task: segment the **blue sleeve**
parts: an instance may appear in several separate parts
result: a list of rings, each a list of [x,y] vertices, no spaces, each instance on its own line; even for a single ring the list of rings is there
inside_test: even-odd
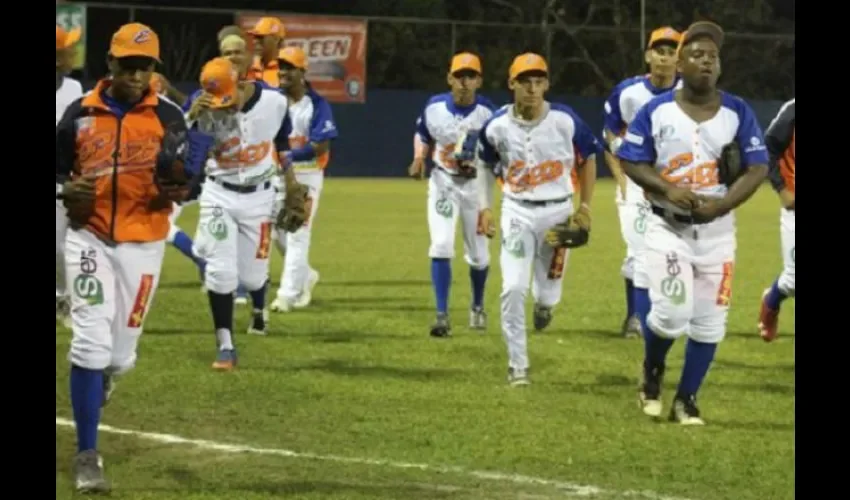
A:
[[[575,113],[570,113],[574,123],[574,135],[572,141],[583,159],[587,159],[594,155],[603,153],[604,149],[601,143],[594,135],[586,123],[578,117]]]
[[[496,107],[491,100],[483,96],[479,95],[477,97],[477,103],[485,107],[491,111],[491,112],[495,112],[497,108]]]
[[[329,103],[325,99],[318,98],[313,100],[313,106],[314,110],[311,121],[311,127],[309,141],[313,143],[319,143],[334,139],[338,137],[338,133]]]
[[[623,88],[622,84],[619,84],[613,91],[604,104],[604,108],[605,112],[604,117],[604,123],[605,129],[616,135],[621,135],[625,129],[626,125],[622,118],[620,106],[620,100],[621,92]]]
[[[638,112],[634,119],[630,124],[624,137],[624,141],[617,152],[617,157],[622,160],[634,163],[647,163],[653,166],[657,158],[652,131],[652,123],[650,113],[651,106],[644,105]]]
[[[288,110],[275,137],[274,142],[277,151],[287,151],[290,149],[289,142],[289,137],[292,131],[292,126],[289,114]]]
[[[491,117],[482,127],[479,133],[479,146],[478,157],[487,164],[494,165],[500,161],[500,157],[494,145],[489,140],[487,136],[487,131],[492,120]]]
[[[192,103],[202,94],[202,89],[198,89],[189,96],[186,100],[181,107],[182,113],[187,113],[191,107]]]
[[[428,129],[428,126],[426,118],[428,108],[432,100],[429,100],[426,104],[420,115],[416,121],[416,132],[425,143],[433,143],[434,141]]]
[[[736,135],[736,139],[741,151],[742,167],[747,168],[753,165],[763,165],[767,166],[769,163],[769,156],[761,128],[752,109],[743,99],[739,99],[737,112],[740,121]]]

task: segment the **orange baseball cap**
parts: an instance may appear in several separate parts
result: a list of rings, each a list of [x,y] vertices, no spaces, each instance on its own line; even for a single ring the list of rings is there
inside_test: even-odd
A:
[[[279,51],[278,58],[279,61],[283,61],[299,69],[306,70],[309,65],[308,59],[302,48],[297,46],[287,46]]]
[[[201,73],[200,82],[202,89],[213,96],[210,108],[220,108],[232,106],[236,99],[238,78],[238,74],[237,70],[229,60],[222,57],[218,57],[207,62],[204,66]]]
[[[78,42],[81,38],[82,33],[81,28],[77,27],[69,31],[65,31],[62,27],[56,24],[56,50],[60,50],[69,48]]]
[[[262,17],[249,32],[251,35],[258,36],[262,36],[273,35],[281,37],[285,37],[285,30],[282,22],[279,18],[273,17]]]
[[[652,48],[656,43],[663,42],[669,42],[678,45],[683,35],[671,27],[662,27],[654,30],[650,35],[647,47]]]
[[[160,62],[160,43],[158,35],[148,26],[138,23],[132,23],[121,26],[113,36],[110,45],[109,52],[114,58],[133,57],[148,57]]]
[[[480,59],[477,55],[468,52],[464,52],[456,55],[452,58],[450,68],[450,73],[453,74],[460,71],[467,70],[475,71],[480,74],[482,73],[482,67]]]
[[[510,79],[515,79],[522,73],[533,71],[539,71],[548,74],[548,65],[543,57],[534,53],[525,53],[516,57],[510,67],[509,72]]]

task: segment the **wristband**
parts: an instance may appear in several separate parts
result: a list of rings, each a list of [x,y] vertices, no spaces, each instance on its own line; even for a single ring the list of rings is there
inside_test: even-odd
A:
[[[315,158],[316,154],[315,149],[312,143],[309,143],[304,146],[300,148],[290,151],[290,158],[295,162],[302,162],[311,160]]]

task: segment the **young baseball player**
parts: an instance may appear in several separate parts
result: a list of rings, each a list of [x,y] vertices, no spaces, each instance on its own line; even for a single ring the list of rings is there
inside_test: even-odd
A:
[[[304,308],[310,304],[313,290],[319,279],[319,273],[309,265],[309,253],[311,237],[323,184],[324,170],[328,165],[330,153],[330,143],[338,134],[329,103],[311,88],[305,77],[308,67],[307,56],[300,47],[291,46],[280,50],[278,58],[280,85],[289,102],[289,114],[293,129],[289,138],[290,154],[297,181],[309,188],[309,216],[304,225],[294,233],[278,231],[276,237],[279,247],[284,254],[284,266],[276,298],[271,305],[271,311],[285,312],[293,308]]]
[[[498,169],[503,180],[501,226],[502,239],[500,261],[502,274],[501,325],[508,352],[508,381],[513,386],[529,384],[525,302],[531,280],[534,303],[534,326],[540,331],[552,321],[552,308],[561,300],[563,275],[568,256],[566,249],[556,249],[546,243],[548,230],[572,217],[575,205],[581,228],[588,232],[590,228],[590,214],[596,176],[595,160],[603,148],[585,123],[566,105],[545,101],[545,94],[549,88],[548,65],[541,55],[526,53],[516,57],[509,69],[509,86],[514,96],[513,105],[506,110],[500,110],[485,124],[479,135],[478,173],[479,181],[480,231],[493,235],[492,191],[495,180],[494,169]],[[580,200],[575,200],[571,172],[574,167],[578,169]]]
[[[643,234],[646,229],[646,218],[649,212],[649,205],[640,188],[624,174],[615,154],[622,141],[628,125],[637,113],[638,109],[655,96],[672,89],[677,82],[676,63],[676,50],[681,37],[680,33],[669,27],[661,27],[651,33],[644,56],[645,62],[649,65],[650,73],[626,79],[617,85],[605,103],[605,127],[604,134],[607,147],[605,158],[619,186],[616,196],[621,232],[627,248],[626,256],[620,271],[625,279],[626,303],[626,314],[620,334],[626,337],[638,337],[640,333],[640,322],[635,310],[634,287],[646,289],[647,285],[644,274],[636,271],[639,267],[638,256],[643,247]]]
[[[474,166],[460,165],[454,156],[456,147],[461,145],[468,134],[474,135],[493,114],[494,106],[487,98],[476,94],[482,83],[482,67],[479,56],[463,51],[452,58],[447,77],[450,92],[438,94],[430,98],[417,121],[414,158],[409,168],[409,174],[417,179],[424,174],[426,157],[435,165],[428,181],[427,214],[430,239],[431,277],[436,300],[436,319],[430,330],[430,336],[447,337],[452,334],[448,310],[449,294],[452,277],[451,262],[455,254],[455,238],[457,222],[460,218],[463,233],[465,258],[470,267],[470,280],[472,288],[472,302],[469,315],[469,327],[475,329],[486,329],[486,315],[483,304],[485,286],[489,268],[488,236],[478,231],[478,197]]]
[[[288,153],[288,139],[291,129],[286,98],[277,91],[265,89],[257,82],[239,82],[237,69],[228,59],[220,57],[209,61],[202,70],[201,86],[205,92],[196,99],[205,101],[205,105],[190,123],[192,127],[215,138],[214,156],[206,163],[206,178],[199,198],[200,212],[195,241],[195,252],[206,260],[205,284],[209,298],[219,351],[212,368],[223,371],[232,370],[238,361],[233,339],[233,294],[240,282],[245,284],[251,295],[254,307],[249,333],[265,335],[268,312],[264,307],[269,268],[269,252],[272,241],[272,220],[278,193],[272,180],[278,173],[278,154],[286,181],[287,202],[298,200],[293,191],[299,187],[294,178]]]
[[[767,342],[773,341],[778,334],[778,317],[781,305],[784,300],[795,295],[795,112],[795,98],[784,104],[765,132],[765,141],[769,156],[769,176],[771,184],[778,194],[781,202],[780,225],[781,243],[784,266],[783,271],[777,279],[764,293],[760,310],[758,327],[762,338]]]
[[[713,360],[717,345],[725,337],[736,246],[734,210],[752,195],[766,176],[768,159],[763,136],[753,111],[741,98],[718,90],[715,85],[720,72],[720,56],[724,35],[720,26],[709,22],[696,22],[684,34],[678,50],[678,68],[683,80],[683,88],[657,96],[641,108],[631,123],[617,154],[627,175],[646,192],[652,207],[647,219],[643,265],[648,277],[649,313],[640,317],[645,340],[644,379],[639,396],[643,412],[655,418],[662,414],[661,390],[667,355],[675,339],[684,335],[688,337],[682,374],[670,413],[670,420],[686,425],[703,425],[697,405],[697,393]]]
[[[60,120],[68,106],[82,95],[82,85],[77,81],[66,76],[72,70],[75,46],[81,37],[81,31],[77,29],[67,32],[57,24],[56,29],[56,126]],[[56,320],[67,328],[71,328],[71,322],[69,312],[69,302],[66,289],[64,259],[64,245],[68,222],[64,207],[59,195],[64,179],[57,178],[56,193],[56,238],[55,242],[56,264]]]
[[[149,80],[160,54],[158,35],[145,25],[134,23],[122,26],[111,38],[108,57],[111,78],[100,81],[94,89],[69,105],[56,129],[56,181],[65,179],[61,195],[70,220],[65,249],[66,276],[71,292],[72,339],[70,349],[70,396],[77,433],[78,453],[74,461],[75,486],[79,492],[102,492],[110,489],[97,448],[98,427],[101,409],[112,389],[112,379],[134,367],[138,341],[159,280],[172,202],[183,198],[188,190],[182,167],[175,160],[185,143],[178,139],[187,129],[179,107],[149,90]]]
[[[279,78],[278,55],[285,33],[284,25],[278,17],[262,17],[248,33],[255,38],[253,46],[255,54],[249,77],[254,80],[263,81],[273,88],[278,88],[280,84]]]

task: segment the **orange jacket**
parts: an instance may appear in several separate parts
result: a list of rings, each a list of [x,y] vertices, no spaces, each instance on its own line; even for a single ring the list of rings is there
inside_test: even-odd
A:
[[[155,166],[166,127],[177,130],[187,128],[181,110],[171,102],[157,97],[156,93],[150,91],[133,107],[122,116],[111,109],[104,97],[104,92],[110,84],[110,80],[101,80],[95,89],[69,105],[56,130],[56,165],[57,183],[84,174],[94,174],[96,178],[95,213],[88,222],[87,229],[104,239],[115,243],[156,241],[165,239],[169,229],[170,204],[160,210],[151,210],[148,203],[160,193],[154,182]]]
[[[277,61],[273,61],[263,66],[261,59],[255,56],[254,62],[248,72],[247,79],[250,80],[262,81],[276,89],[280,87],[279,74],[279,66]]]

